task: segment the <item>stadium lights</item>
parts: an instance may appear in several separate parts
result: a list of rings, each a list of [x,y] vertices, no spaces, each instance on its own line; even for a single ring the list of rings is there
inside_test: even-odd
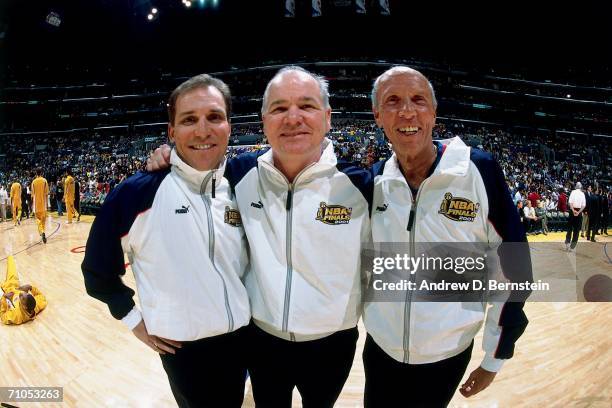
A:
[[[152,7],[149,14],[147,15],[147,19],[150,21],[152,21],[158,17],[158,10],[156,7]]]
[[[567,94],[566,96],[567,98],[571,98],[571,94]]]
[[[198,0],[198,1],[200,8],[204,8],[207,4],[207,0]],[[215,7],[218,5],[218,0],[212,0],[212,6]]]

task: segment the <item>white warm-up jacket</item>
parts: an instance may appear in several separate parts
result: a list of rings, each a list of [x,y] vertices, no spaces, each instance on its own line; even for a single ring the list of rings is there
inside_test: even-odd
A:
[[[361,275],[360,255],[361,241],[369,239],[369,205],[367,197],[371,197],[370,173],[351,164],[338,161],[334,153],[332,143],[327,139],[323,142],[321,158],[300,172],[291,184],[274,165],[272,150],[239,156],[228,163],[228,177],[234,189],[250,247],[250,269],[246,276],[245,284],[249,293],[254,323],[266,332],[287,340],[300,341],[321,338],[340,330],[355,327],[361,313]]]
[[[94,222],[88,239],[82,269],[88,294],[107,304],[113,316],[133,329],[143,318],[149,334],[179,341],[191,341],[231,332],[249,323],[250,315],[248,295],[241,279],[248,265],[246,240],[239,213],[225,174],[225,161],[218,169],[210,171],[197,171],[183,162],[173,149],[171,156],[171,166],[169,170],[152,173],[138,173],[117,186],[109,195]],[[141,308],[136,308],[133,299],[134,291],[122,283],[121,277],[125,272],[124,253],[127,253],[135,278]]]
[[[484,244],[494,251],[503,242],[526,242],[525,235],[499,166],[489,154],[467,146],[458,138],[437,142],[438,160],[432,174],[423,182],[414,197],[402,173],[395,154],[389,159],[374,166],[374,198],[372,208],[372,234],[374,243],[479,243]],[[364,307],[364,321],[366,329],[376,343],[390,356],[400,362],[414,364],[432,363],[455,356],[469,347],[479,329],[485,323],[483,346],[485,355],[482,367],[490,371],[499,371],[505,359],[512,357],[515,342],[525,329],[527,321],[520,302],[484,302],[414,302],[408,296],[404,302],[368,302]],[[457,200],[458,207],[471,205],[477,212],[448,211],[452,200]],[[524,273],[526,280],[531,279],[529,252],[525,245],[523,262],[528,266]],[[502,270],[515,260],[500,259]]]

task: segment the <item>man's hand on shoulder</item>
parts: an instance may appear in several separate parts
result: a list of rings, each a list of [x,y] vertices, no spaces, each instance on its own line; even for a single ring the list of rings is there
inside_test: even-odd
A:
[[[147,160],[147,171],[156,171],[164,169],[170,166],[170,158],[171,148],[168,144],[164,144],[156,149]]]

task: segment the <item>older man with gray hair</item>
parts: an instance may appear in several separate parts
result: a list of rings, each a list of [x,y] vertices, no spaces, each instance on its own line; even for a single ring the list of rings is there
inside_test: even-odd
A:
[[[228,178],[235,194],[250,248],[250,267],[245,280],[253,314],[248,365],[255,403],[259,407],[290,407],[294,387],[301,393],[303,407],[332,407],[340,394],[353,362],[358,334],[356,326],[361,313],[361,243],[370,239],[369,216],[372,183],[369,172],[337,159],[331,141],[325,137],[331,126],[328,85],[325,79],[296,66],[289,66],[280,70],[268,83],[263,96],[262,116],[264,132],[271,146],[269,150],[237,156],[228,163]],[[149,162],[149,170],[164,166],[163,155],[158,153]]]
[[[371,224],[374,244],[404,243],[415,257],[415,244],[457,242],[469,245],[477,244],[494,252],[503,242],[526,242],[525,235],[507,188],[501,168],[491,155],[467,146],[458,138],[433,142],[432,131],[435,124],[437,103],[432,85],[422,73],[408,67],[396,66],[383,73],[374,82],[372,98],[374,118],[391,143],[394,154],[386,161],[377,163],[373,168],[375,180]],[[364,305],[364,323],[368,333],[363,354],[366,383],[364,399],[366,407],[411,406],[446,406],[451,399],[469,363],[475,335],[485,321],[483,344],[485,358],[477,369],[472,372],[459,391],[467,398],[487,388],[505,361],[513,355],[514,344],[527,325],[522,302],[506,303],[492,303],[488,310],[479,302],[417,302],[408,294],[400,301],[391,302],[373,301]],[[525,264],[524,279],[531,279],[529,252],[525,246],[523,259],[516,262]],[[509,258],[501,258],[501,266],[507,271]],[[460,207],[466,211],[451,211]]]
[[[361,296],[360,253],[361,243],[369,238],[369,201],[371,186],[368,172],[336,159],[331,141],[325,137],[331,126],[331,112],[326,80],[299,67],[287,67],[280,70],[267,85],[263,99],[262,114],[263,128],[272,148],[262,154],[245,154],[230,162],[230,176],[251,250],[251,267],[245,282],[251,301],[253,320],[249,368],[256,406],[290,407],[293,387],[301,393],[303,407],[332,407],[341,391],[352,365],[358,334],[356,326],[361,312]]]

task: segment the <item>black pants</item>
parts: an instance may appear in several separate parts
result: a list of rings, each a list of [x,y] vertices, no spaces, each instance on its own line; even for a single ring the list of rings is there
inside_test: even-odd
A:
[[[446,407],[456,391],[470,361],[473,346],[473,342],[467,349],[458,355],[438,362],[427,364],[407,364],[396,361],[381,349],[368,333],[363,352],[365,379],[364,408],[408,407]]]
[[[571,247],[572,249],[576,247],[580,231],[582,224],[582,213],[577,216],[574,215],[570,208],[567,230],[565,241],[566,244],[571,242]]]
[[[171,389],[179,407],[241,407],[244,396],[244,389],[246,378],[246,365],[247,327],[243,327],[233,332],[191,342],[183,342],[182,348],[176,350],[176,355],[168,354],[160,355],[163,366],[168,376]]]
[[[302,342],[291,342],[271,335],[251,324],[251,331],[249,351],[249,370],[255,403],[258,408],[281,407],[291,407],[293,388],[296,386],[301,395],[303,408],[320,408],[333,407],[348,377],[354,358],[357,339],[359,334],[357,328],[340,331],[321,339]]]
[[[22,206],[21,219],[26,218],[26,219],[29,218],[30,214],[30,211],[29,202],[25,200],[22,200]]]
[[[595,240],[596,233],[597,235],[600,221],[600,217],[593,214],[590,218],[589,223],[589,228],[587,234],[587,239],[591,240]]]
[[[525,220],[526,226],[526,232],[532,233],[537,231],[542,228],[542,224],[541,220],[535,220],[526,218]]]

